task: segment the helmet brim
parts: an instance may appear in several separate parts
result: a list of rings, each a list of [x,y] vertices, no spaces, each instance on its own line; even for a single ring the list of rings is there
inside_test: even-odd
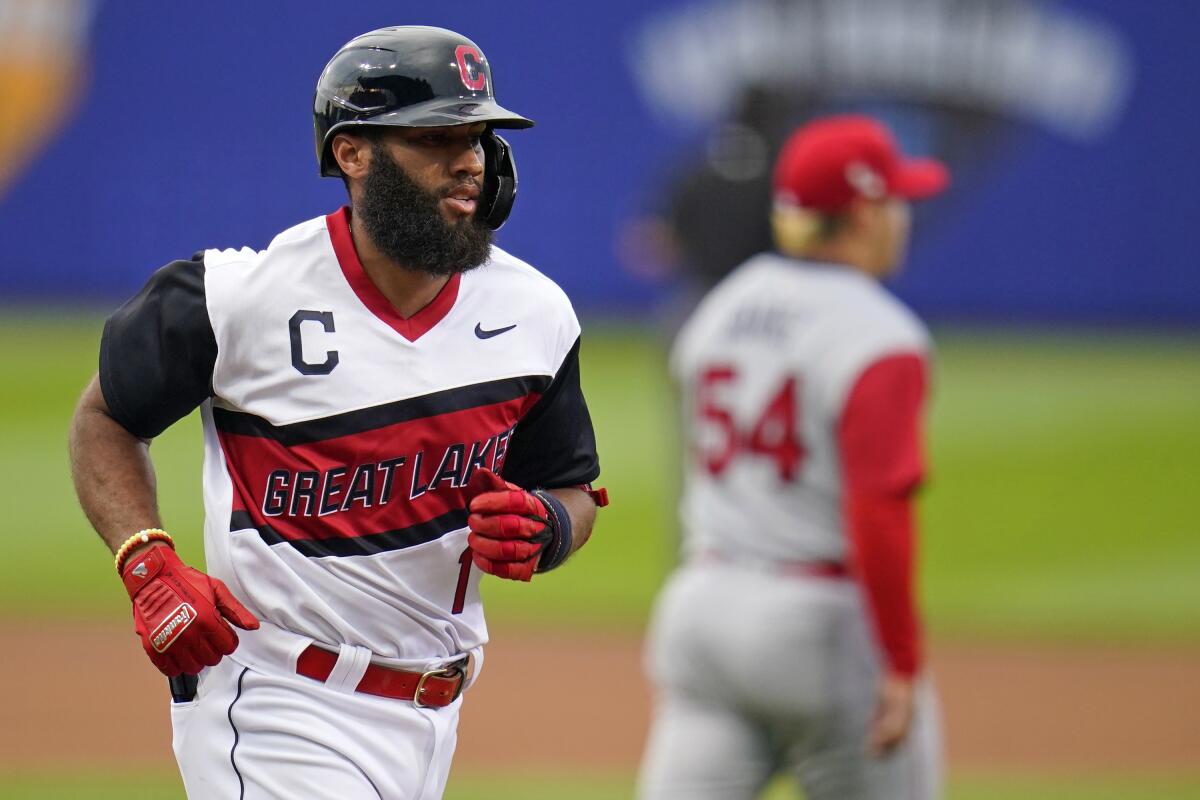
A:
[[[533,127],[534,122],[504,108],[489,98],[478,101],[463,99],[431,101],[364,118],[345,120],[334,125],[326,132],[322,145],[321,158],[321,176],[334,177],[341,175],[329,153],[329,144],[336,134],[361,127],[441,127],[485,123],[494,128],[511,129],[521,129]]]
[[[520,129],[533,127],[533,121],[504,108],[491,99],[477,99],[464,98],[451,100],[441,99],[406,107],[360,120],[364,124],[410,127],[434,127],[486,123],[495,128]]]

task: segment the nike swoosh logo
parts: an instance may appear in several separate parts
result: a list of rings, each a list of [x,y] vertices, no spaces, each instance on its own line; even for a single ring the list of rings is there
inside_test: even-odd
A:
[[[495,329],[487,330],[483,329],[480,323],[477,323],[474,330],[475,335],[480,339],[487,339],[504,333],[513,329],[518,326],[514,324],[508,326]]]

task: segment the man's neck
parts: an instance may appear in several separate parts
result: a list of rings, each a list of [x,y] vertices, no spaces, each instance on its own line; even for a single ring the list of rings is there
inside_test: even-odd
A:
[[[806,260],[824,263],[836,264],[856,270],[878,280],[881,276],[872,267],[865,248],[861,243],[841,238],[836,238],[815,245],[806,249],[799,257]]]
[[[351,214],[350,227],[352,239],[360,261],[368,277],[401,316],[407,320],[427,306],[434,299],[449,280],[449,276],[431,274],[396,262],[378,249],[356,215]]]

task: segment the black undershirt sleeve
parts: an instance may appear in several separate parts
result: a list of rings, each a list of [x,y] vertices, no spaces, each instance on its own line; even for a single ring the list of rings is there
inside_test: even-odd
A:
[[[157,271],[138,294],[123,305],[106,322],[101,342],[99,373],[101,389],[112,417],[132,434],[144,439],[151,439],[185,416],[210,396],[217,348],[207,309],[205,294],[203,252],[190,259],[175,261]]]
[[[593,427],[579,381],[579,340],[577,338],[548,389],[515,428],[502,470],[504,478],[524,488],[559,488],[593,482],[600,474]]]

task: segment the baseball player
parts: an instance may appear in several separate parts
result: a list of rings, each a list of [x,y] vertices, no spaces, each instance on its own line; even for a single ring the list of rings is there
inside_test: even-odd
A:
[[[678,334],[670,360],[685,399],[687,458],[681,506],[685,557],[658,600],[648,639],[647,667],[657,691],[656,710],[638,786],[646,800],[752,799],[780,770],[792,773],[810,800],[929,800],[940,792],[939,735],[931,688],[923,674],[920,629],[913,596],[914,494],[925,472],[921,431],[930,340],[921,322],[879,284],[902,260],[909,229],[909,201],[939,193],[949,181],[943,164],[901,156],[886,128],[867,117],[848,116],[815,120],[788,138],[775,165],[773,222],[778,252],[761,254],[743,263],[709,293]]]
[[[343,178],[350,205],[279,233],[265,250],[208,250],[165,266],[106,322],[98,372],[79,404],[71,432],[73,474],[82,507],[115,556],[116,568],[132,600],[135,629],[151,661],[171,679],[174,751],[190,798],[441,798],[455,744],[461,692],[478,671],[487,634],[478,588],[483,573],[520,581],[558,566],[587,540],[604,491],[590,488],[599,471],[591,422],[579,383],[579,324],[563,291],[535,269],[491,243],[514,203],[517,176],[509,146],[496,132],[534,124],[495,102],[490,65],[475,43],[451,31],[426,26],[374,30],[342,46],[320,75],[314,102],[316,150],[321,175]],[[153,437],[199,406],[203,428],[206,574],[181,562],[158,515],[148,446]]]

